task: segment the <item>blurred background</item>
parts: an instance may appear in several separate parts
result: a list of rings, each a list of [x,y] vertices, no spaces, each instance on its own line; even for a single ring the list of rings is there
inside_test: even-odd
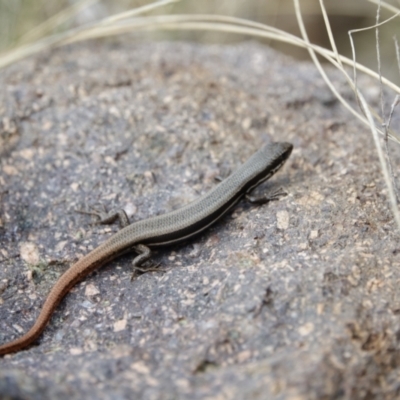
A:
[[[55,26],[52,33],[90,22],[94,22],[116,13],[151,3],[144,0],[0,0],[0,52],[4,52],[8,49],[23,43],[25,34],[69,7],[76,7],[80,10],[73,19]],[[177,3],[158,9],[156,13],[169,14],[217,14],[234,16],[274,26],[293,34],[299,35],[292,0],[183,0]],[[365,0],[324,0],[339,52],[348,57],[352,58],[348,31],[373,25],[376,19],[377,5]],[[399,17],[380,27],[380,47],[382,63],[382,74],[399,84],[399,70],[396,59],[396,50],[393,37],[398,34],[400,26]],[[311,42],[330,48],[318,0],[300,0],[302,12]],[[150,35],[158,39],[185,40],[208,42],[230,43],[250,39],[239,35],[208,32],[169,31]],[[375,40],[375,29],[354,34],[357,61],[376,71],[377,67]],[[264,41],[269,45],[299,59],[309,59],[308,54],[302,49],[276,42]],[[381,9],[381,20],[388,18],[393,14]],[[392,0],[391,4],[400,7],[400,0]]]

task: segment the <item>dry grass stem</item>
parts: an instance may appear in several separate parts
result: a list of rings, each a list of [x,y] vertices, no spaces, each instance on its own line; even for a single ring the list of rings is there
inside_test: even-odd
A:
[[[380,47],[379,29],[380,25],[380,15],[381,3],[380,1],[377,8],[375,29],[376,43],[377,64],[378,66],[380,94],[381,116],[382,124],[384,128],[385,135],[384,136],[384,141],[386,156],[388,167],[389,172],[392,182],[396,199],[396,203],[398,204],[399,197],[399,193],[395,177],[393,171],[392,161],[390,156],[388,138],[388,132],[393,114],[399,98],[399,95],[396,95],[390,111],[388,119],[385,118],[385,108],[384,91],[382,81],[382,75]],[[396,13],[394,17],[398,15]]]
[[[24,44],[38,40],[42,38],[46,35],[50,34],[65,23],[71,20],[79,13],[83,10],[87,8],[97,2],[99,0],[82,0],[71,6],[64,9],[58,13],[37,26],[25,34],[17,41],[16,46],[20,46]]]

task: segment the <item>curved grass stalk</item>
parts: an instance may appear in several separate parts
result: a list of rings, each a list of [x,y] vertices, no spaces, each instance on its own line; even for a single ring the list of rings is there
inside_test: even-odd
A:
[[[400,212],[397,204],[397,200],[392,181],[390,177],[389,169],[385,159],[384,153],[380,142],[378,133],[371,113],[368,105],[364,97],[342,68],[342,72],[344,73],[346,78],[351,85],[357,96],[361,109],[367,118],[381,167],[382,172],[388,191],[390,206],[395,219],[395,222],[400,230]],[[301,14],[299,0],[294,0],[295,5],[296,15],[301,33],[305,41],[309,41],[308,37]],[[320,0],[321,7],[331,44],[337,58],[340,62],[337,50],[330,27],[329,21],[322,1]],[[308,48],[309,53],[315,64],[329,86],[331,86],[331,82],[329,80],[325,79],[326,75],[321,66],[312,48]]]

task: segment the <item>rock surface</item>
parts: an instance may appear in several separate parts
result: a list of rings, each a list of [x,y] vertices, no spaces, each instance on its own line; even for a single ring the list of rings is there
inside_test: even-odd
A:
[[[55,50],[24,61],[3,71],[0,77],[0,197],[0,344],[15,338],[31,326],[48,291],[62,272],[119,228],[92,224],[96,219],[74,212],[92,207],[124,208],[135,221],[180,207],[213,187],[217,176],[225,176],[267,141],[292,141],[295,151],[284,168],[260,190],[284,189],[289,195],[258,208],[243,202],[202,236],[179,247],[157,251],[153,257],[166,271],[140,274],[131,282],[131,254],[110,263],[77,285],[61,304],[36,346],[0,360],[0,398],[49,399],[308,399],[387,399],[399,396],[400,245],[386,197],[386,192],[370,133],[338,103],[310,63],[300,63],[261,46],[249,43],[233,46],[208,46],[179,43],[103,44],[96,42]],[[346,99],[353,96],[338,72],[329,74]],[[376,89],[366,80],[370,103],[377,102]]]

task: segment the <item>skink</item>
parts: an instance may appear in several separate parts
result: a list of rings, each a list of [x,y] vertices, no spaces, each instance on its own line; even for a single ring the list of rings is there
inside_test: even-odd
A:
[[[73,286],[91,272],[124,253],[131,251],[137,252],[138,256],[132,261],[137,267],[150,257],[150,247],[176,244],[184,241],[198,234],[209,227],[224,215],[242,198],[250,193],[257,186],[271,177],[275,172],[279,170],[291,154],[292,147],[290,143],[279,142],[265,145],[232,174],[213,189],[198,199],[179,209],[166,214],[140,221],[127,225],[127,218],[124,227],[95,249],[74,264],[61,276],[52,289],[44,303],[39,315],[31,329],[21,337],[0,346],[0,355],[16,352],[32,344],[41,334],[58,304]],[[255,202],[263,202],[260,198]]]

